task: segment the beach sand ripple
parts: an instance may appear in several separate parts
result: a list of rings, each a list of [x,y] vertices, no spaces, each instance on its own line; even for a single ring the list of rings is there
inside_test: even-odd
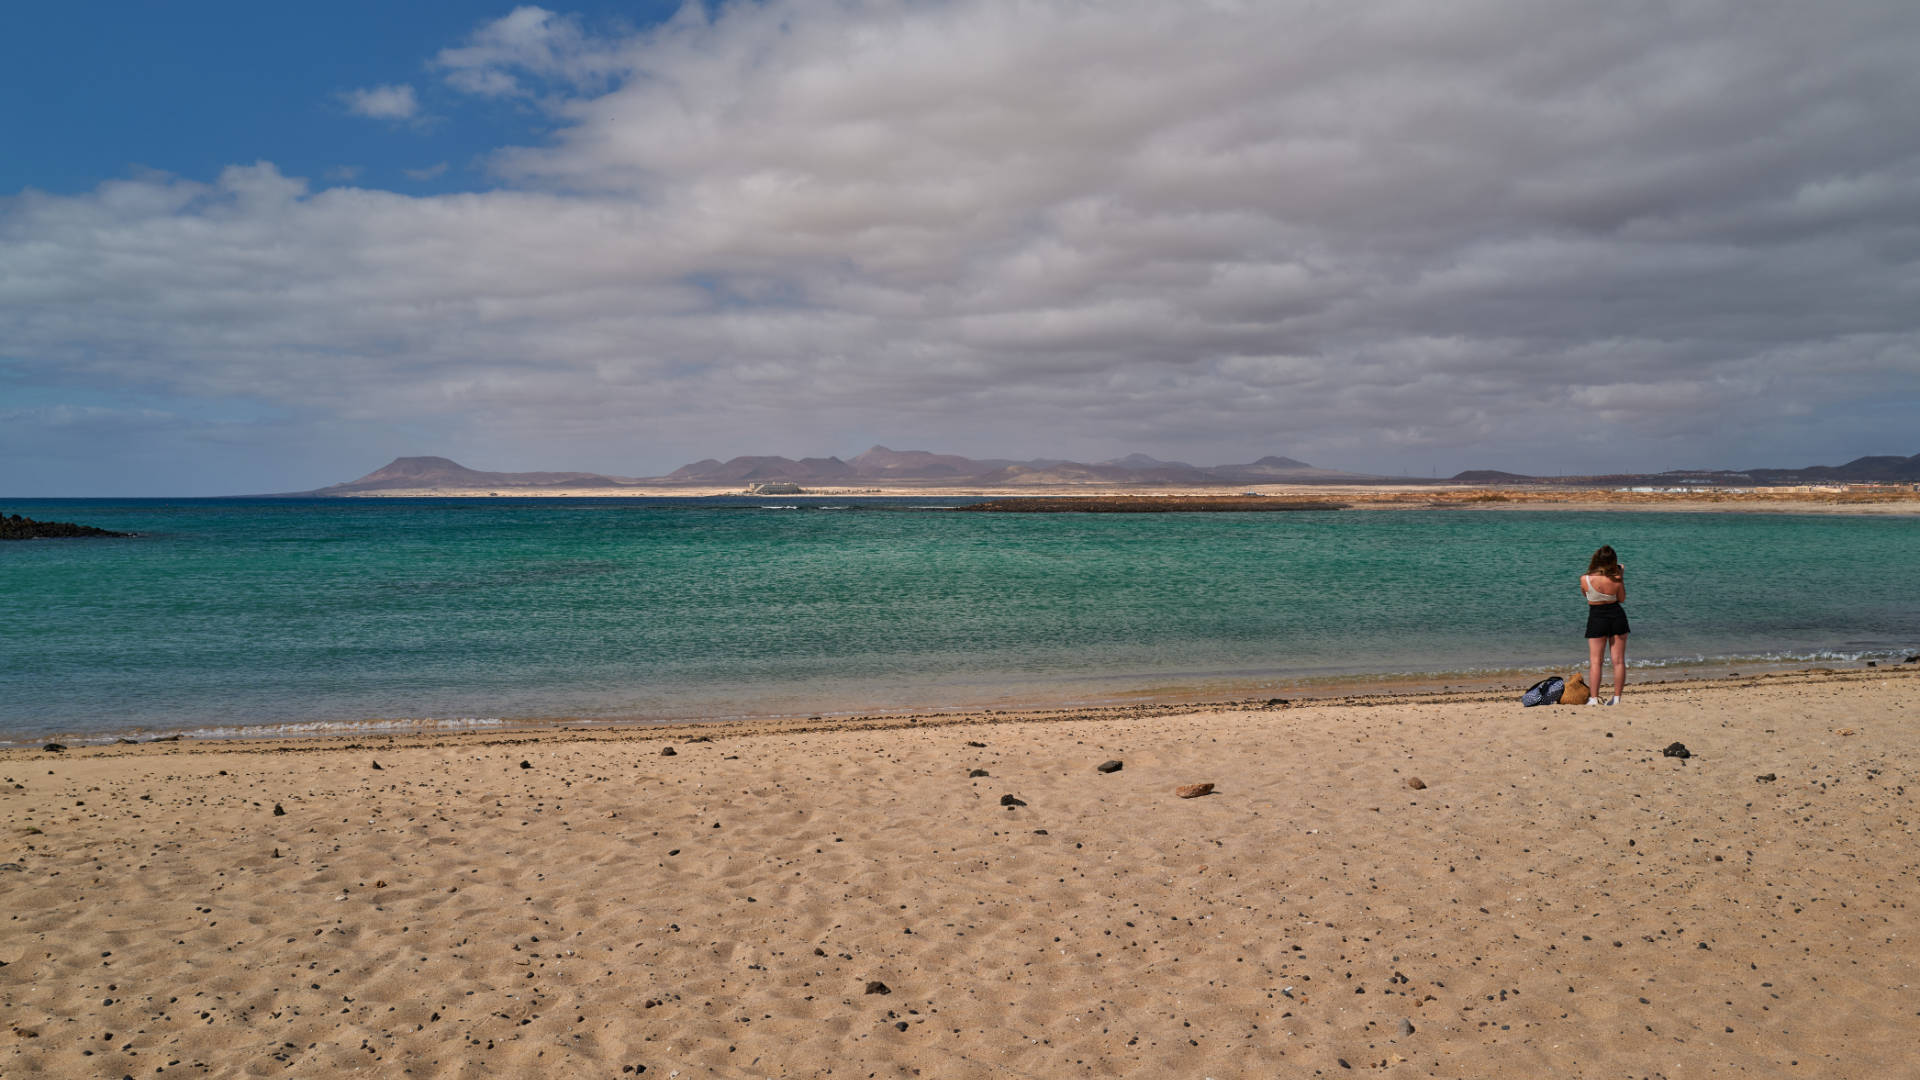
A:
[[[0,753],[0,1075],[67,1077],[276,1075],[862,1077],[1272,1076],[1375,1071],[1410,1076],[1894,1076],[1909,1068],[1920,1009],[1915,962],[1920,677],[1841,674],[1645,689],[1614,708],[1520,708],[1510,700],[1410,700],[1068,722],[918,723],[851,731],[716,731],[711,742],[632,731],[341,742],[110,747]],[[1216,786],[1205,799],[1172,793],[1202,777]]]

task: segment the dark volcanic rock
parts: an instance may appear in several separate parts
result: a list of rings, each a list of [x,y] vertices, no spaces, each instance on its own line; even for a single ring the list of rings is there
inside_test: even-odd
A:
[[[1692,756],[1690,751],[1683,743],[1676,741],[1665,747],[1662,751],[1663,756],[1679,758],[1685,760]]]
[[[1011,807],[1025,806],[1029,805],[1024,801],[1011,794],[1004,794],[1000,800],[1000,805]]]
[[[1756,776],[1756,782],[1768,783],[1775,782],[1777,778],[1776,774],[1770,772],[1765,774],[1760,774]]]
[[[677,752],[674,747],[670,746],[661,748],[660,753],[661,756],[677,756]]]
[[[984,769],[973,769],[968,772],[969,778],[988,777],[990,772]]]
[[[1119,760],[1108,760],[1096,766],[1096,770],[1101,773],[1110,773],[1120,771],[1123,767],[1123,762]]]
[[[891,993],[890,988],[884,982],[876,980],[866,982],[865,986],[864,993],[868,995],[886,995]]]
[[[43,750],[47,752],[61,752],[67,749],[66,745],[55,742],[51,742],[44,745]]]
[[[8,516],[0,516],[0,540],[23,540],[41,538],[100,537],[123,537],[131,534],[122,533],[74,523],[37,521],[16,514]]]

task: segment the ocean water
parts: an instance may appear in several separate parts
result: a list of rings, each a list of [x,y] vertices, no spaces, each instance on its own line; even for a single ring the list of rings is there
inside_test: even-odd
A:
[[[1920,608],[1910,576],[1920,561],[1920,518],[1825,515],[1425,511],[1130,515],[958,514],[938,500],[790,500],[70,500],[5,502],[0,511],[137,532],[136,538],[0,543],[0,742],[180,731],[209,735],[460,727],[560,720],[613,722],[1099,702],[1152,694],[1177,700],[1256,695],[1310,680],[1378,674],[1564,670],[1585,661],[1584,610],[1575,581],[1593,547],[1611,542],[1629,568],[1632,665],[1899,660],[1920,648]]]

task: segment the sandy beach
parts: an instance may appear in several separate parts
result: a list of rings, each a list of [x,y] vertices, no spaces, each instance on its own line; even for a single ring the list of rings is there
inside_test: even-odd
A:
[[[1887,1077],[1910,1074],[1920,1014],[1915,804],[1920,795],[1920,672],[1798,673],[1634,688],[1621,707],[1520,708],[1505,691],[1041,718],[1000,715],[487,736],[146,745],[0,752],[0,1076],[233,1076],[980,1077],[1162,1076]],[[1182,800],[1173,789],[1200,782],[1213,794]]]

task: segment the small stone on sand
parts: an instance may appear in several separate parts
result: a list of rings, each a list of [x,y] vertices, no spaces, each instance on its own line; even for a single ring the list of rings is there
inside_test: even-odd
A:
[[[1101,773],[1110,773],[1120,771],[1123,767],[1123,762],[1119,760],[1108,760],[1096,766],[1096,770]]]
[[[1191,799],[1207,795],[1213,792],[1214,788],[1213,782],[1178,786],[1174,792],[1180,799]]]
[[[1424,781],[1417,777],[1410,777],[1406,782],[1407,787],[1414,790],[1424,790],[1427,786]]]

